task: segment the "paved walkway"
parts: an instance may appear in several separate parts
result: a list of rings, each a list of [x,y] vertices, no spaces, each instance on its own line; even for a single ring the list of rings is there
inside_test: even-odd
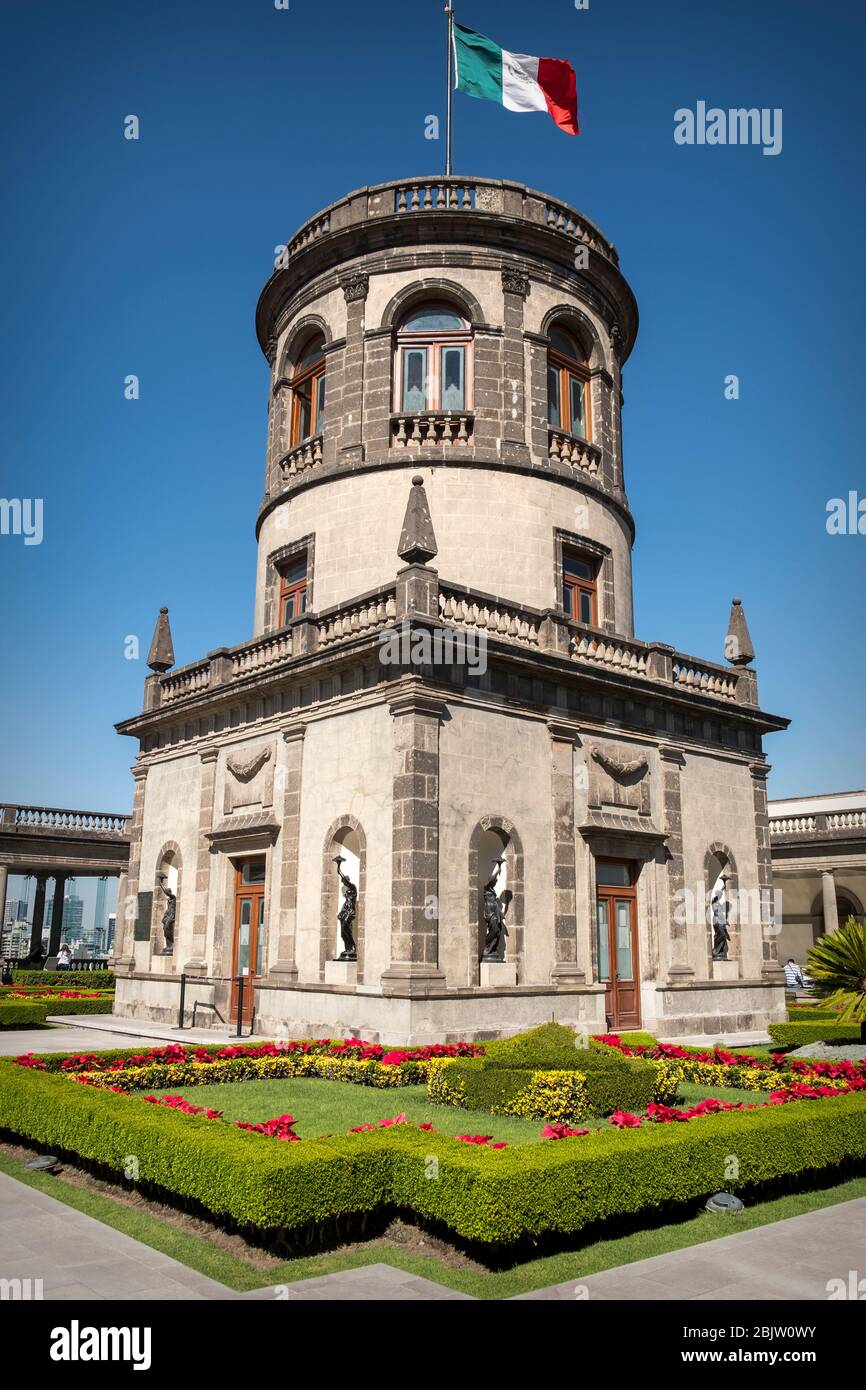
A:
[[[848,1283],[850,1271],[866,1269],[866,1197],[820,1210],[601,1273],[520,1296],[524,1299],[573,1299],[587,1294],[590,1300],[714,1301],[719,1300],[825,1301],[828,1297],[828,1280],[841,1279]]]
[[[0,1055],[18,1055],[25,1052],[90,1051],[114,1048],[150,1048],[174,1041],[185,1045],[211,1044],[218,1045],[238,1042],[236,1035],[227,1031],[186,1028],[182,1030],[147,1021],[119,1018],[109,1015],[74,1015],[57,1017],[50,1029],[0,1029]],[[252,1042],[263,1042],[265,1038],[255,1038]]]
[[[462,1299],[468,1296],[383,1264],[239,1294],[49,1196],[0,1173],[0,1279],[42,1279],[44,1299],[163,1301],[167,1300],[436,1301]],[[573,1301],[578,1298],[610,1300],[827,1300],[827,1281],[838,1277],[847,1282],[850,1270],[863,1270],[866,1259],[866,1197],[767,1226],[524,1295],[520,1299]]]

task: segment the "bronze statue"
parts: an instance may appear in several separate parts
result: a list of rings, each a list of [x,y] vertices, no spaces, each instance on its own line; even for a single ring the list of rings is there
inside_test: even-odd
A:
[[[711,904],[713,936],[712,959],[721,961],[728,959],[728,946],[730,939],[730,934],[727,923],[729,910],[724,883],[713,898]]]
[[[510,890],[505,890],[500,897],[496,895],[495,886],[505,860],[501,858],[494,862],[492,875],[485,885],[483,892],[483,908],[486,936],[481,961],[503,961],[505,954],[505,938],[508,934],[505,919],[507,911],[513,896]]]
[[[343,887],[344,900],[338,914],[338,919],[342,941],[343,949],[337,959],[341,961],[357,961],[357,949],[352,930],[357,910],[358,890],[340,867],[345,860],[341,855],[333,858]]]
[[[163,892],[167,899],[167,905],[162,920],[162,927],[165,940],[165,944],[161,955],[173,955],[174,945],[174,931],[176,911],[176,896],[166,884],[166,875],[162,873],[158,876]]]

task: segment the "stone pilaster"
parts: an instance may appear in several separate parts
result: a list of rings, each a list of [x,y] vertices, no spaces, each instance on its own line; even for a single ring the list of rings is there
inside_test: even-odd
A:
[[[554,883],[554,961],[551,971],[552,984],[585,984],[586,972],[579,960],[576,900],[575,825],[574,792],[574,759],[575,731],[567,726],[549,720],[551,763],[552,837]]]
[[[335,442],[336,456],[332,458],[330,450],[334,445],[328,443],[329,429],[325,429],[325,463],[347,462],[364,457],[363,430],[365,359],[364,329],[366,301],[369,288],[369,276],[364,272],[357,271],[345,276],[341,282],[347,307],[346,341],[342,356],[342,390],[338,416],[342,421],[342,434]],[[326,376],[325,392],[326,423],[328,418],[328,381]]]
[[[286,983],[297,981],[296,946],[300,817],[302,780],[303,743],[306,730],[303,724],[284,730],[283,737],[286,747],[284,769],[285,782],[282,808],[280,841],[282,858],[281,869],[277,957],[270,970],[271,975]]]
[[[777,957],[777,929],[773,920],[773,883],[766,781],[771,769],[767,763],[750,763],[750,771],[752,778],[756,834],[758,885],[761,905],[762,955],[762,978],[773,983],[784,982],[784,974]]]
[[[525,454],[526,445],[525,376],[524,332],[525,302],[530,292],[530,279],[520,271],[504,268],[502,274],[504,309],[504,336],[502,356],[503,381],[505,394],[505,408],[502,433],[503,456],[507,457],[516,452]]]
[[[185,972],[205,974],[207,969],[207,933],[211,867],[211,846],[206,836],[213,828],[215,779],[218,749],[207,749],[201,755],[199,824],[195,876],[195,895],[191,957],[184,967]]]
[[[685,763],[685,755],[680,749],[671,745],[660,745],[659,752],[662,776],[663,822],[667,842],[668,932],[671,954],[668,970],[669,978],[674,982],[684,982],[695,973],[688,959],[688,917],[685,894],[684,855],[682,825],[681,770]]]
[[[444,974],[439,967],[439,731],[446,703],[419,690],[410,689],[396,697],[390,706],[394,732],[391,948],[391,965],[382,977],[383,993],[423,995],[444,985]]]
[[[139,888],[142,832],[147,772],[147,767],[133,767],[132,772],[135,783],[130,829],[130,844],[129,859],[126,875],[121,877],[118,892],[116,940],[114,968],[117,973],[130,973],[134,967],[134,929],[138,911],[137,899]]]

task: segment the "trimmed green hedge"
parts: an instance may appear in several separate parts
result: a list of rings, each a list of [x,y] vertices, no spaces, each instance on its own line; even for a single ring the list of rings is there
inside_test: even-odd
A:
[[[788,1022],[810,1022],[827,1020],[832,1021],[839,1021],[839,1010],[834,1010],[805,1007],[801,1008],[789,1006],[787,1011],[788,1015]]]
[[[94,989],[103,989],[114,990],[115,980],[113,972],[105,970],[83,971],[70,970],[66,971],[26,970],[17,969],[12,971],[12,980],[14,984],[36,985],[59,985],[67,987],[75,987],[88,986]]]
[[[463,1238],[497,1246],[549,1234],[572,1234],[596,1221],[690,1204],[721,1188],[748,1192],[783,1178],[809,1179],[822,1169],[861,1166],[866,1160],[866,1103],[862,1094],[722,1115],[681,1125],[648,1125],[638,1130],[604,1129],[577,1139],[495,1150],[403,1126],[288,1145],[226,1125],[77,1084],[66,1077],[31,1071],[3,1061],[0,1065],[0,1127],[40,1144],[124,1172],[132,1155],[139,1161],[139,1181],[199,1203],[212,1214],[268,1233],[287,1232],[391,1205],[439,1222]],[[731,1153],[740,1162],[738,1179],[725,1176]]]
[[[656,1096],[657,1068],[654,1064],[629,1057],[605,1044],[591,1043],[562,1024],[550,1023],[511,1038],[486,1043],[483,1057],[448,1062],[435,1069],[427,1092],[433,1101],[496,1113],[528,1113],[553,1121],[577,1121],[588,1114],[607,1115],[618,1109],[643,1109]],[[558,1088],[551,1082],[549,1111],[537,1104],[545,1088],[536,1086],[533,1079],[553,1071],[563,1078]],[[570,1089],[566,1083],[567,1073],[577,1073],[581,1079],[581,1086]],[[529,1094],[534,1098],[529,1110],[520,1101]]]
[[[861,1042],[860,1025],[848,1023],[810,1021],[798,1022],[772,1023],[768,1025],[768,1031],[773,1041],[783,1046],[797,1047],[815,1042],[823,1042],[841,1044],[857,1044]]]
[[[114,993],[105,993],[94,999],[53,999],[41,1001],[45,1006],[48,1016],[100,1014],[111,1014],[113,1009]]]
[[[46,1018],[47,1006],[45,1002],[25,1000],[0,1000],[0,1027],[9,1028],[44,1024]]]

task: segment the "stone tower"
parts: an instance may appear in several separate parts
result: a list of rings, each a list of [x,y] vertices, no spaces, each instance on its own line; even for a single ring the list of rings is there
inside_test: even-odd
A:
[[[634,535],[621,449],[621,372],[635,341],[638,310],[613,246],[586,217],[559,201],[510,181],[419,178],[357,190],[309,220],[293,237],[258,301],[257,333],[271,370],[266,472],[260,512],[253,639],[147,678],[144,712],[118,728],[140,739],[126,921],[118,948],[118,1009],[137,1016],[174,1017],[183,972],[189,997],[249,1018],[262,1035],[355,1034],[397,1042],[486,1037],[555,1018],[590,1028],[648,1026],[664,1037],[749,1032],[784,1014],[782,979],[774,954],[763,735],[787,722],[759,710],[750,639],[724,661],[700,660],[634,637],[631,556]],[[505,952],[485,960],[485,886],[501,860],[492,894],[505,908]],[[346,897],[334,860],[357,888],[356,959],[345,959],[336,916]],[[173,952],[166,955],[160,931],[166,881],[178,898]],[[708,904],[723,893],[730,940],[720,956]]]

